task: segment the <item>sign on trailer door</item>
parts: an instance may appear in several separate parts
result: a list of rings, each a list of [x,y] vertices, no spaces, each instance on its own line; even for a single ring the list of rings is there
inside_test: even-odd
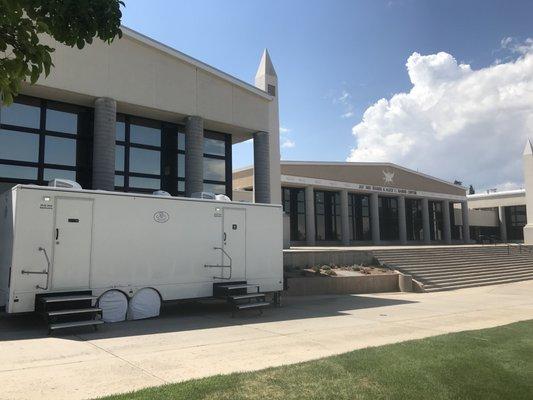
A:
[[[227,254],[231,257],[232,267],[232,281],[242,280],[246,280],[246,209],[224,208],[223,213],[224,226],[223,235],[223,247]],[[230,262],[224,255],[224,263]]]
[[[93,201],[89,199],[57,198],[56,203],[56,212],[54,234],[54,249],[52,267],[52,289],[80,289],[89,287],[90,266],[91,262],[92,232]]]

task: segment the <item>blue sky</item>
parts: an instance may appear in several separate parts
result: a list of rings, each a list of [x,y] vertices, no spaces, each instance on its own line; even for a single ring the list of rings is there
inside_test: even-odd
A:
[[[512,38],[518,42],[533,36],[533,1],[422,1],[412,0],[372,1],[228,0],[163,1],[126,0],[123,24],[246,81],[252,83],[262,50],[268,47],[279,78],[280,112],[281,126],[289,130],[283,137],[293,142],[295,147],[282,149],[282,158],[293,160],[321,160],[344,161],[351,151],[357,144],[351,128],[360,122],[364,111],[381,98],[390,98],[396,93],[409,91],[412,86],[404,64],[414,51],[424,55],[446,52],[475,70],[493,65],[497,59],[509,56],[501,46],[503,38]],[[250,149],[245,146],[234,154],[235,168],[251,163]]]

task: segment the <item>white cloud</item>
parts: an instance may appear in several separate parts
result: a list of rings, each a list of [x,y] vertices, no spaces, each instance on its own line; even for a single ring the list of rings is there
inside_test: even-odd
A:
[[[341,115],[341,118],[350,118],[354,116],[356,114],[352,111],[349,111]]]
[[[354,116],[355,115],[354,108],[353,103],[352,105],[351,95],[347,90],[343,89],[340,95],[334,98],[333,101],[334,104],[339,104],[342,108],[345,111],[341,114],[341,118],[350,118]]]
[[[512,37],[506,37],[501,40],[500,45],[500,50],[508,50],[513,53],[524,55],[533,52],[533,38],[528,38],[522,42]]]
[[[504,188],[519,187],[522,180],[522,169],[521,154],[528,136],[533,136],[533,41],[529,40],[522,43],[519,57],[510,61],[478,70],[472,70],[469,65],[460,64],[449,54],[443,52],[425,56],[415,53],[410,56],[406,64],[412,87],[408,93],[396,93],[389,99],[381,99],[365,111],[362,121],[352,128],[357,141],[357,147],[351,150],[348,161],[390,161],[449,180],[459,179],[466,185],[472,183],[479,190],[495,187]],[[504,39],[502,45],[510,46],[511,41]]]
[[[289,133],[293,130],[291,129],[286,127],[280,126],[280,133],[283,134]]]
[[[297,145],[296,144],[293,140],[289,139],[285,139],[281,145],[282,148],[293,148]]]

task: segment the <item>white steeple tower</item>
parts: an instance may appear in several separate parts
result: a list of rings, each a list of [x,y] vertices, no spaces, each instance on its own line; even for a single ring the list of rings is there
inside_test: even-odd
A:
[[[271,202],[274,204],[281,204],[281,191],[280,168],[279,108],[278,99],[278,78],[267,49],[265,49],[262,55],[261,61],[255,77],[255,86],[271,95],[273,99],[270,104],[269,115],[269,133],[270,163],[270,180]]]
[[[530,140],[528,138],[523,154],[524,187],[526,192],[526,202],[527,224],[524,228],[524,243],[527,245],[533,245],[533,146]]]

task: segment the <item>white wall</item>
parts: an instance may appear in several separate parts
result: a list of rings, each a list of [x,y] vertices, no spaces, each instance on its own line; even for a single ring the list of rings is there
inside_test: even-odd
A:
[[[81,50],[64,46],[47,37],[43,37],[43,44],[49,44],[57,50],[52,54],[54,65],[48,78],[39,79],[37,86],[24,88],[24,94],[37,95],[51,89],[55,90],[57,95],[63,94],[66,98],[57,100],[67,101],[70,93],[73,100],[91,105],[95,97],[110,97],[118,101],[118,111],[131,112],[131,106],[145,107],[168,113],[177,121],[186,116],[191,115],[203,117],[208,128],[211,121],[219,126],[227,126],[231,134],[231,127],[240,128],[240,132],[269,131],[269,105],[272,98],[253,87],[246,85],[231,77],[224,79],[224,74],[213,69],[203,68],[169,53],[169,49],[154,47],[125,32],[123,38],[108,45],[99,40]]]

